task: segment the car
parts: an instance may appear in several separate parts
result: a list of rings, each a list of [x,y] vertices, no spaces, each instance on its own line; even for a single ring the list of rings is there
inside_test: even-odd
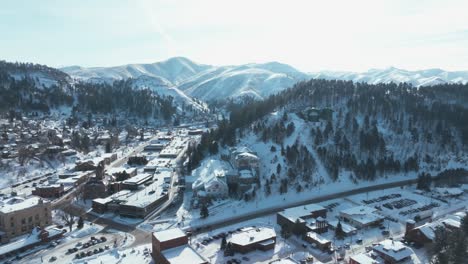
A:
[[[79,253],[78,252],[75,256],[76,259],[80,259],[81,258],[81,254]]]
[[[307,246],[304,242],[302,245],[303,248],[307,248]]]
[[[361,244],[362,244],[363,240],[362,238],[358,238],[356,241],[356,243]]]
[[[85,254],[88,256],[94,255],[93,254],[93,252],[91,251],[89,251]]]
[[[99,253],[99,249],[95,248],[97,249],[94,249],[93,254],[98,254]]]
[[[384,230],[381,232],[383,236],[384,234],[385,236],[390,234],[391,233],[387,230]]]
[[[68,251],[69,254],[71,254],[75,252],[75,248],[69,248]]]
[[[247,257],[246,256],[242,257],[243,260],[247,261],[251,260]]]
[[[78,242],[75,246],[78,247],[80,247],[84,244],[82,242]]]
[[[92,240],[96,240],[96,237],[92,236],[91,237],[90,239]]]
[[[379,229],[384,230],[385,228],[385,226],[379,226]]]
[[[103,252],[104,250],[101,246],[99,249],[99,252]]]
[[[100,238],[101,243],[102,242],[106,242],[107,240],[107,238],[103,236]]]
[[[105,248],[107,250],[110,248],[109,245],[106,245]]]
[[[57,260],[57,257],[53,256],[49,259],[49,262],[53,262]]]

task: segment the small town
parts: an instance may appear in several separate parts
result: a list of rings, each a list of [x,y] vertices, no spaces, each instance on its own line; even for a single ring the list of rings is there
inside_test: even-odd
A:
[[[468,0],[422,1],[374,0],[337,1],[321,0],[266,1],[106,0],[92,1],[15,0],[1,2],[0,15],[0,264],[397,264],[468,264],[468,47]]]

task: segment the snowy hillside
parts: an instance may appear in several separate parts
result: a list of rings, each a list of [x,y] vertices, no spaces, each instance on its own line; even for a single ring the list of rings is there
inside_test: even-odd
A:
[[[372,84],[393,82],[398,83],[405,82],[410,83],[415,86],[428,86],[446,83],[468,83],[468,71],[456,71],[452,72],[439,69],[431,69],[415,71],[410,71],[391,67],[384,69],[372,69],[366,72],[359,73],[357,72],[343,72],[323,71],[310,74],[312,78],[334,79],[345,80],[351,80],[355,82],[366,82]]]

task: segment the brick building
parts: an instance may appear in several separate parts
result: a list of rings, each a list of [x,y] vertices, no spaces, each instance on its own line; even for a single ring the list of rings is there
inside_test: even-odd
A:
[[[51,206],[49,202],[45,202],[41,197],[33,196],[28,198],[16,197],[12,197],[0,202],[0,242],[4,243],[17,236],[29,233],[36,227],[44,227],[49,225],[52,223],[51,214]]]
[[[197,253],[188,243],[188,237],[180,228],[175,228],[166,230],[152,233],[152,255],[155,263],[168,264],[184,264],[188,263],[199,264],[206,264],[210,263]]]

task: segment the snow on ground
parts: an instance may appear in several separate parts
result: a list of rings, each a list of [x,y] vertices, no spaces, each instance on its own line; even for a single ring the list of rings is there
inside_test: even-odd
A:
[[[137,264],[154,263],[150,254],[151,250],[151,244],[145,244],[131,249],[127,249],[121,250],[117,249],[113,249],[104,254],[99,255],[82,261],[74,261],[74,263],[83,263],[94,264],[109,263],[132,264]]]

